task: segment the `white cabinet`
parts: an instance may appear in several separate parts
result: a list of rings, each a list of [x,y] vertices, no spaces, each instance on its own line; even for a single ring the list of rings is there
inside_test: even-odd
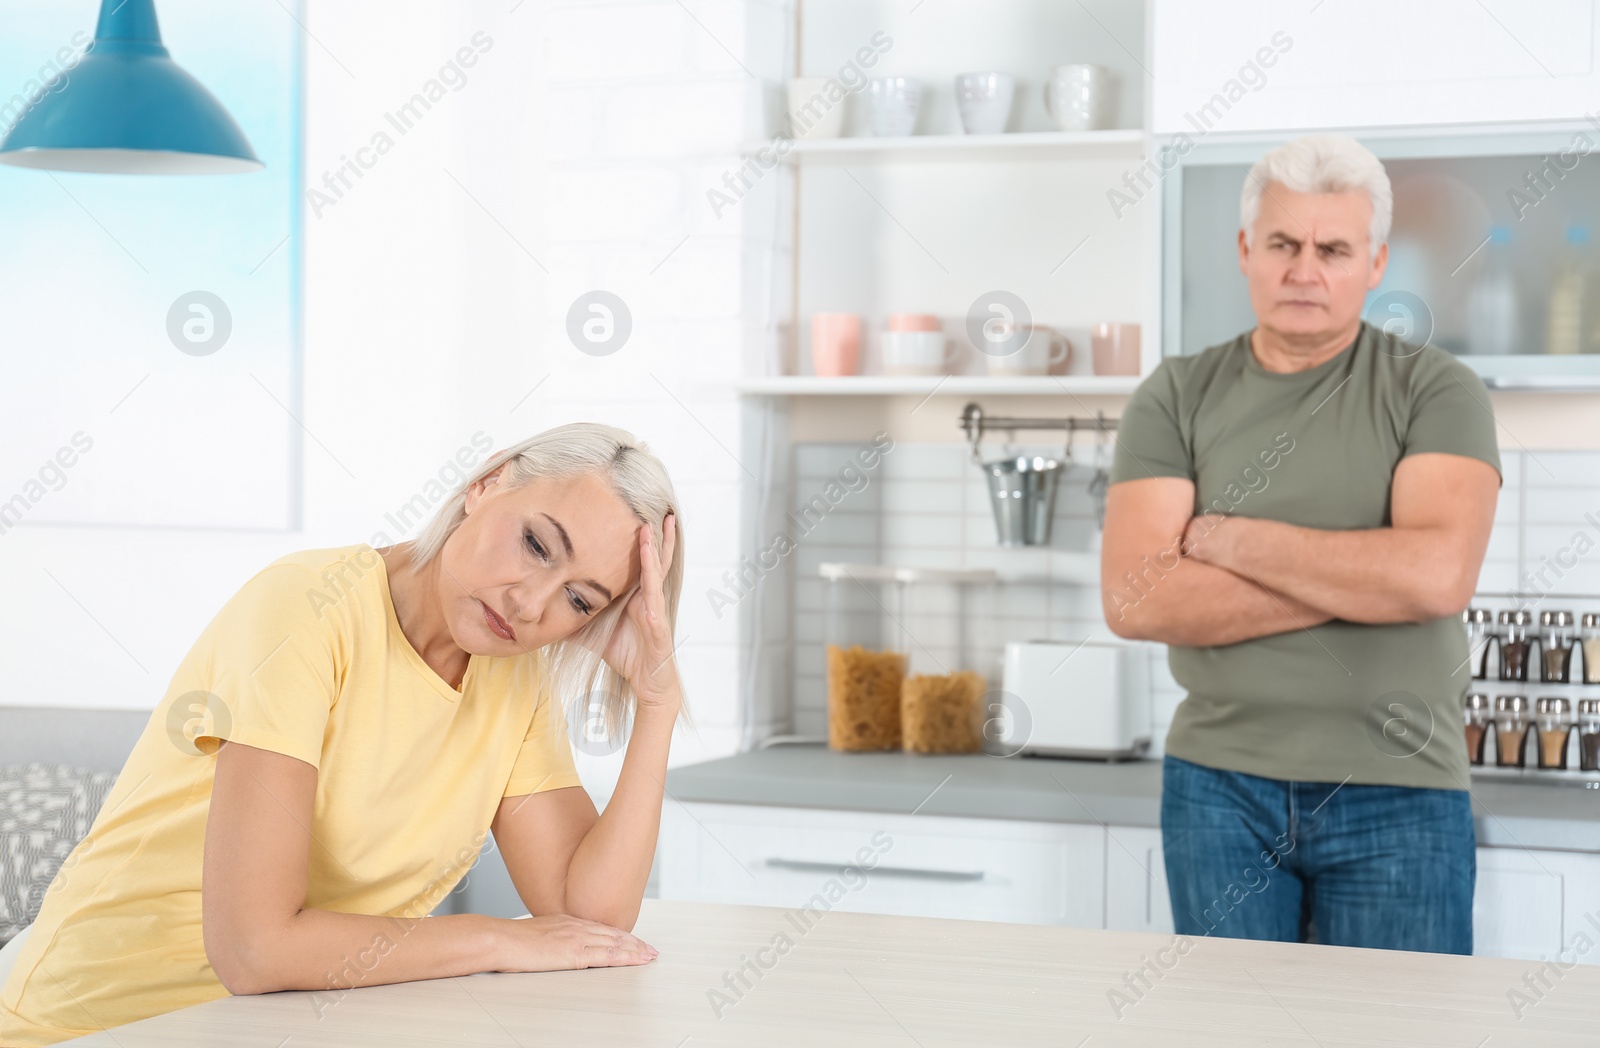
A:
[[[1099,826],[700,803],[670,804],[663,813],[658,884],[661,898],[766,905],[826,912],[834,908],[851,911],[1100,928],[1104,896],[1104,832]]]
[[[658,860],[660,898],[728,902],[822,912],[834,910],[1089,927],[1171,934],[1174,928],[1159,829],[1051,823],[671,801],[664,811]],[[1600,964],[1600,854],[1492,847],[1479,849],[1473,918],[1475,955]]]
[[[1172,933],[1174,929],[1159,829],[1109,826],[1106,830],[1106,886],[1105,927],[1109,930]]]
[[[1291,5],[1271,0],[1151,0],[1151,127],[1158,134],[1203,134],[1286,129],[1347,128],[1582,119],[1600,87],[1594,60],[1597,26],[1595,0],[1405,0],[1359,0]]]
[[[1600,855],[1499,847],[1478,849],[1473,916],[1474,955],[1600,964]],[[1153,828],[1107,827],[1106,872],[1106,929],[1171,933],[1173,928],[1160,831]],[[1590,944],[1585,950],[1580,935]]]
[[[1600,855],[1510,848],[1479,848],[1473,914],[1475,955],[1600,964]]]

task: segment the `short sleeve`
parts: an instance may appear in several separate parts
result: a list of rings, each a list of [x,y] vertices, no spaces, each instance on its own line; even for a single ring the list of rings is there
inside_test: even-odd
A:
[[[1129,400],[1118,422],[1115,452],[1109,480],[1111,484],[1153,477],[1172,477],[1195,480],[1194,464],[1178,423],[1176,381],[1171,360],[1166,360],[1139,385]]]
[[[537,694],[534,714],[520,747],[503,795],[507,797],[531,794],[564,787],[581,786],[567,735],[565,718],[558,704],[551,700],[551,692],[541,664],[539,671],[541,683]]]
[[[308,569],[295,564],[275,564],[254,575],[220,610],[198,640],[189,684],[197,689],[175,697],[174,702],[188,705],[187,716],[198,726],[189,733],[199,753],[213,755],[224,740],[281,753],[318,767],[329,714],[337,695],[336,661],[338,617],[319,614],[311,595],[324,589],[322,581]]]
[[[1480,459],[1502,473],[1492,401],[1481,378],[1467,366],[1454,359],[1447,359],[1415,393],[1401,457],[1424,453],[1445,453]]]

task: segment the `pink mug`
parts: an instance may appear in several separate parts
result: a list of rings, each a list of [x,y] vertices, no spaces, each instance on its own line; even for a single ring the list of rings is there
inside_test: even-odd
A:
[[[812,316],[812,357],[815,374],[819,376],[834,377],[853,375],[858,372],[860,339],[860,319],[858,315],[845,313],[817,313]]]
[[[889,315],[887,330],[891,332],[933,332],[942,331],[942,324],[937,316],[928,314],[901,313]]]
[[[1138,324],[1101,322],[1093,326],[1091,334],[1091,352],[1094,374],[1108,376],[1137,376],[1140,371],[1140,330]]]

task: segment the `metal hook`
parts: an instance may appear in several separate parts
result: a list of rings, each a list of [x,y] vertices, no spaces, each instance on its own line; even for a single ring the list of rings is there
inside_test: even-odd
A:
[[[961,426],[966,432],[968,437],[972,461],[981,463],[980,445],[983,433],[983,411],[976,402],[970,402],[964,407],[961,417]]]

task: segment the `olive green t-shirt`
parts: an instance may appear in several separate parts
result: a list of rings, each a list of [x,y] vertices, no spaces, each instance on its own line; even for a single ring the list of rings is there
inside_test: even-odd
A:
[[[1120,420],[1111,483],[1151,477],[1185,477],[1196,484],[1195,509],[1278,521],[1327,531],[1390,526],[1390,492],[1395,466],[1407,454],[1447,453],[1480,459],[1500,469],[1494,421],[1486,388],[1474,372],[1438,347],[1415,347],[1363,322],[1353,344],[1315,368],[1288,374],[1266,371],[1254,357],[1248,333],[1192,356],[1167,358],[1136,390]],[[1188,694],[1176,711],[1165,752],[1194,763],[1282,780],[1358,783],[1453,789],[1469,786],[1462,713],[1470,676],[1465,629],[1458,615],[1419,623],[1369,625],[1340,620],[1220,647],[1169,647],[1170,670]],[[1130,581],[1109,579],[1103,584],[1130,601],[1141,596]],[[1140,586],[1160,585],[1156,574],[1147,572]]]

